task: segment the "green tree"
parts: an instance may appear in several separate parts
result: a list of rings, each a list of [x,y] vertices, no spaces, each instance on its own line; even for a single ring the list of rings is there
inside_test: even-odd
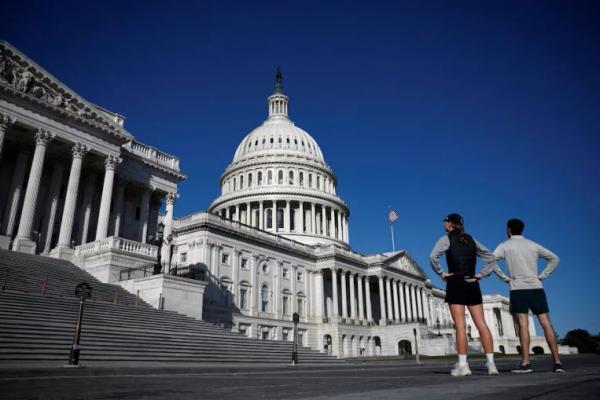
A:
[[[598,344],[594,338],[590,335],[588,331],[581,329],[576,329],[568,332],[563,341],[566,345],[577,347],[579,353],[596,353],[600,352]]]

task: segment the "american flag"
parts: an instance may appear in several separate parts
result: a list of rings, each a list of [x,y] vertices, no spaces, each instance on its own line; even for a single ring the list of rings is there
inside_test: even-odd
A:
[[[388,218],[390,222],[393,222],[398,219],[398,215],[395,210],[391,209],[390,209],[388,213]]]

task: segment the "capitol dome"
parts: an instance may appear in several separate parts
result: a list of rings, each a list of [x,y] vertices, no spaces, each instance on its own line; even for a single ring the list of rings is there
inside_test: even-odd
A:
[[[308,244],[329,244],[334,243],[344,246],[348,245],[348,207],[336,194],[337,180],[332,170],[326,163],[320,147],[310,134],[295,125],[288,116],[289,98],[283,93],[282,74],[277,70],[275,91],[268,98],[268,118],[244,138],[238,146],[231,163],[221,177],[221,195],[211,203],[209,211],[245,224]]]

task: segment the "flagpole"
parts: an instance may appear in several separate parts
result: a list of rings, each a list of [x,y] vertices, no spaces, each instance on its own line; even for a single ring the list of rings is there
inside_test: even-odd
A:
[[[395,251],[395,243],[394,236],[393,223],[394,222],[390,223],[391,234],[392,246],[393,251]]]

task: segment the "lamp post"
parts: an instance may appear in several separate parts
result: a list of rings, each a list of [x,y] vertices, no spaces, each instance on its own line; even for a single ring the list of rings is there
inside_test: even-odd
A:
[[[420,359],[418,343],[417,330],[416,328],[413,328],[413,331],[415,343],[415,350],[416,358],[415,356],[416,364],[420,364]]]
[[[292,363],[292,365],[297,365],[298,363],[298,349],[297,336],[298,334],[297,329],[297,325],[299,321],[299,315],[296,311],[293,315],[294,330],[293,339]]]
[[[438,336],[441,336],[440,328],[440,324],[439,317],[436,319],[436,323],[438,331]]]
[[[83,313],[84,301],[91,298],[91,294],[92,290],[91,286],[85,282],[83,282],[76,286],[75,291],[75,296],[80,298],[80,302],[78,316],[73,341],[72,347],[70,352],[69,361],[69,366],[78,366],[79,362],[80,348],[80,342],[82,319]]]
[[[157,246],[157,262],[154,267],[153,275],[159,274],[162,269],[161,255],[164,230],[164,225],[161,221],[157,227],[156,236],[153,241],[153,244]]]

